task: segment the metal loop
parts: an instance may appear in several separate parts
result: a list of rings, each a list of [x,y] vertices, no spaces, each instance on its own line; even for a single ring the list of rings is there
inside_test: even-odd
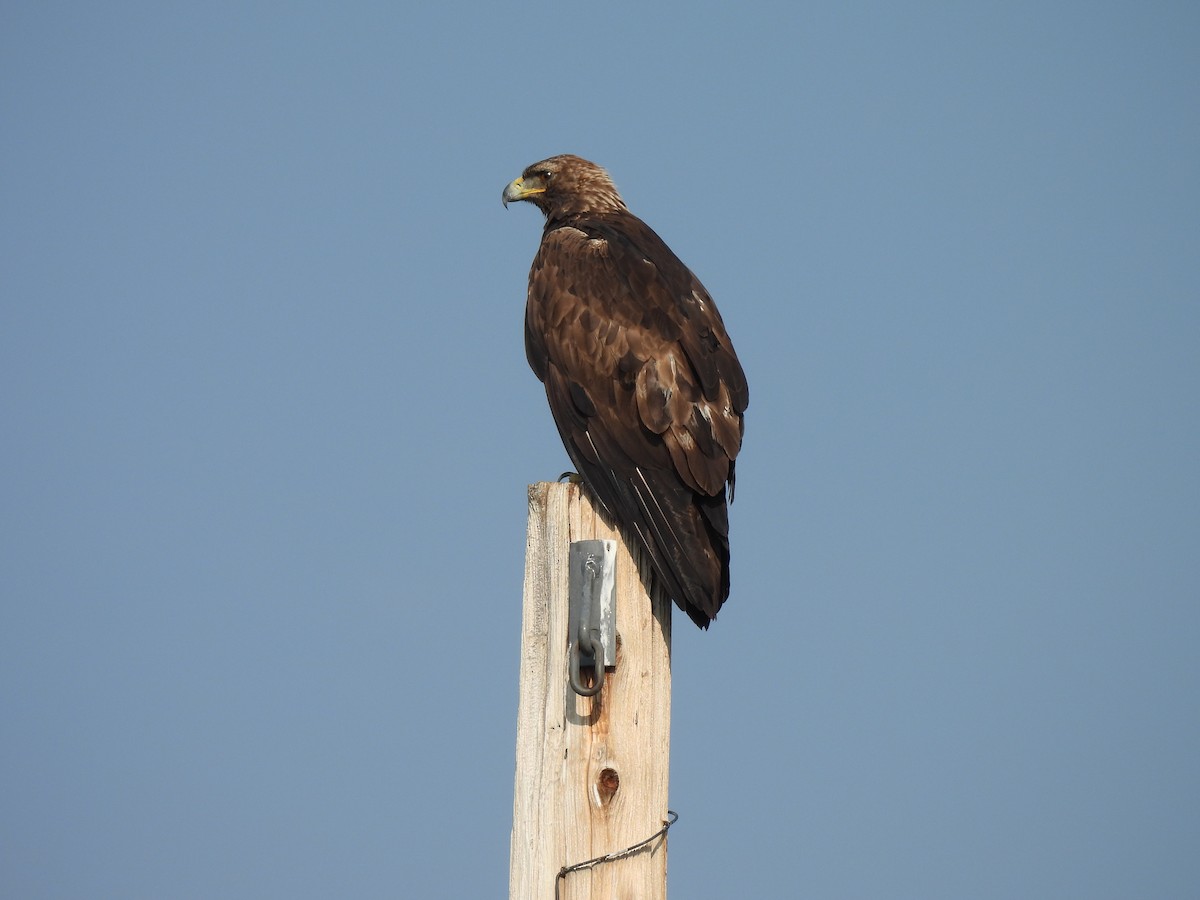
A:
[[[603,686],[605,671],[602,652],[599,641],[587,640],[593,645],[592,655],[595,662],[595,681],[592,687],[583,687],[581,676],[581,658],[583,651],[580,641],[572,641],[568,648],[569,678],[570,684],[575,693],[581,696],[590,697],[599,694]],[[586,635],[589,639],[591,636],[584,632],[581,639]]]
[[[606,644],[615,640],[615,634],[605,632],[606,626],[612,628],[611,609],[606,620],[604,609],[606,596],[612,601],[613,574],[611,568],[615,546],[609,547],[610,542],[592,540],[572,542],[570,561],[570,611],[568,627],[568,671],[570,687],[580,696],[591,697],[601,692],[605,676],[605,663],[615,661],[615,655]],[[589,688],[583,686],[580,672],[585,654],[594,660],[595,674],[594,685]]]

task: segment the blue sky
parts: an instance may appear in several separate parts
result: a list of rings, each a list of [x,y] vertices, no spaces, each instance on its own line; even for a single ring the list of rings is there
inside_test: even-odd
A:
[[[594,158],[717,298],[752,385],[733,521],[733,596],[706,635],[679,618],[675,636],[670,862],[672,896],[1193,898],[1200,889],[1200,569],[1200,164],[1200,10],[1188,3],[636,4],[88,4],[7,4],[0,18],[0,662],[0,895],[32,898],[503,897],[511,812],[525,484],[556,476],[567,463],[521,343],[525,278],[541,229],[532,207],[500,207],[500,190],[530,162],[563,151]]]

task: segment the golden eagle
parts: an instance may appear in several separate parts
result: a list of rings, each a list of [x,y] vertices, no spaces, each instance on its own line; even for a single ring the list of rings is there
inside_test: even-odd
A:
[[[543,235],[530,271],[525,326],[526,353],[531,368],[543,383],[560,436],[579,475],[606,512],[641,541],[667,594],[699,626],[706,629],[730,593],[727,493],[733,499],[735,460],[741,445],[749,388],[716,306],[701,283],[652,229],[629,211],[604,168],[574,155],[559,155],[533,164],[503,190],[503,201],[529,201],[546,214]]]

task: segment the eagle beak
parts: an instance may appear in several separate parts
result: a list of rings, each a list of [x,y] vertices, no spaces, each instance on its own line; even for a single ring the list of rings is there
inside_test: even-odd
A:
[[[536,177],[527,181],[522,178],[517,178],[503,189],[502,200],[505,207],[511,202],[526,200],[531,196],[545,192],[545,188]]]

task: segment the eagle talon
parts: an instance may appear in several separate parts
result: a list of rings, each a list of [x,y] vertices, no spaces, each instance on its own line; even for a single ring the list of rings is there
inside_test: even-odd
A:
[[[571,484],[578,485],[583,484],[583,478],[577,472],[566,471],[559,476],[557,480],[560,483],[565,481]]]

